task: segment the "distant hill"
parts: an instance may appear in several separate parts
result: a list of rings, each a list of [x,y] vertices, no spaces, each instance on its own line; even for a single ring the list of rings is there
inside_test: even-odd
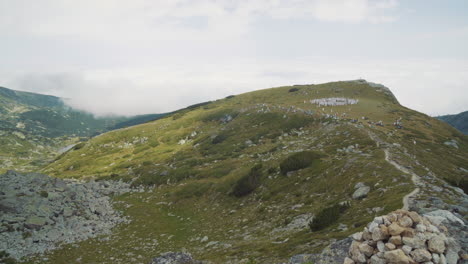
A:
[[[437,118],[448,123],[462,132],[466,135],[468,135],[468,111],[466,111],[458,114],[439,116],[435,118]]]
[[[49,137],[74,136],[81,137],[87,137],[107,131],[113,126],[129,119],[124,117],[110,117],[96,118],[93,114],[71,108],[65,105],[62,99],[58,97],[27,92],[17,91],[0,87],[0,128],[19,130],[20,132]]]
[[[63,99],[55,96],[12,90],[0,86],[0,145],[0,171],[11,168],[18,169],[30,169],[56,156],[56,151],[67,145],[77,142],[79,138],[87,138],[115,129],[138,124],[157,119],[165,114],[146,115],[131,117],[102,117],[96,118],[93,114],[71,108],[64,103]]]

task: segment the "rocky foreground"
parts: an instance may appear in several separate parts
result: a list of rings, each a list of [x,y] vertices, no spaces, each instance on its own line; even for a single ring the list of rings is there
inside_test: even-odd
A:
[[[398,210],[386,215],[377,217],[365,227],[363,231],[354,234],[350,237],[332,243],[319,254],[305,254],[293,256],[287,264],[362,264],[367,263],[374,264],[414,264],[418,263],[431,264],[461,264],[468,263],[467,249],[468,245],[468,230],[463,220],[446,210],[438,210],[424,215],[420,215],[414,211]],[[177,253],[170,252],[153,259],[149,264],[190,264],[211,263],[194,260],[190,254],[181,252]]]
[[[10,171],[0,176],[0,259],[5,252],[12,258],[19,260],[27,256],[55,249],[61,245],[80,241],[100,235],[110,234],[116,224],[130,222],[112,207],[111,196],[139,190],[131,189],[128,183],[110,181],[94,182],[81,182],[70,180],[63,180],[36,173],[24,174]],[[334,242],[319,254],[306,254],[293,256],[288,264],[312,263],[316,264],[335,263],[355,264],[360,263],[383,264],[389,263],[410,264],[416,263],[437,264],[453,264],[468,263],[468,224],[454,208],[454,212],[437,209],[420,215],[415,211],[398,210],[383,216],[377,217],[360,232],[345,239]],[[194,260],[190,254],[169,252],[152,260],[149,264],[188,264],[211,263]]]
[[[127,183],[110,181],[98,182],[93,181],[85,183],[68,180],[63,180],[36,173],[23,174],[9,170],[6,174],[0,175],[0,252],[6,252],[10,257],[18,260],[26,256],[51,250],[63,243],[71,243],[110,233],[112,227],[120,223],[124,223],[129,221],[112,208],[111,195],[132,191]]]

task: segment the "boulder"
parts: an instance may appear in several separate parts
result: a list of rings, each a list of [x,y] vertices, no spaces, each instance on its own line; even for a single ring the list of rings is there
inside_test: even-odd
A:
[[[439,225],[444,223],[448,224],[453,223],[457,223],[461,225],[465,225],[464,222],[449,211],[445,210],[437,210],[424,214],[424,216],[428,218],[433,224]]]
[[[412,250],[412,249],[411,247],[407,245],[403,245],[402,248],[402,249],[405,253],[405,254],[409,255]]]
[[[355,191],[352,196],[353,199],[362,199],[366,197],[370,190],[370,187],[366,186],[362,186]]]
[[[395,236],[391,236],[389,240],[389,242],[397,246],[402,245],[402,240],[401,236],[397,235]]]
[[[413,223],[413,222],[410,217],[409,217],[405,215],[405,217],[404,215],[401,219],[400,218],[398,222],[399,226],[406,228],[408,227],[412,227]]]
[[[414,249],[410,254],[415,261],[418,262],[426,262],[432,259],[432,256],[430,252],[425,249]]]
[[[396,249],[396,246],[394,244],[390,243],[386,243],[385,245],[385,249],[386,251],[390,251]]]
[[[426,241],[420,238],[415,237],[413,238],[407,237],[403,237],[402,241],[404,245],[406,245],[412,248],[423,248],[425,247],[425,243]]]
[[[388,238],[389,236],[387,229],[384,225],[383,227],[375,228],[373,232],[372,233],[372,240],[376,241],[380,241]]]
[[[401,234],[401,233],[406,230],[395,222],[392,223],[392,224],[388,226],[388,231],[391,236],[397,236]]]
[[[45,217],[41,217],[37,216],[34,215],[27,218],[25,223],[24,224],[25,227],[29,229],[33,229],[38,230],[47,223],[47,219]]]
[[[361,252],[359,246],[360,248],[361,243],[354,241],[353,241],[350,248],[349,252],[351,259],[358,263],[364,263],[366,262],[366,258],[364,254],[364,253]]]
[[[201,264],[202,262],[193,259],[191,255],[189,253],[175,252],[169,252],[162,255],[151,260],[148,264]]]
[[[431,252],[436,253],[444,253],[446,247],[445,246],[445,239],[441,236],[433,236],[428,242],[428,248]]]
[[[372,264],[385,264],[387,263],[385,259],[381,258],[376,255],[375,255],[371,257],[370,262]]]
[[[359,249],[362,253],[368,257],[369,257],[373,254],[374,250],[375,249],[367,244],[364,243],[359,245]]]
[[[384,253],[384,257],[387,262],[397,264],[409,264],[410,262],[410,260],[408,256],[400,249],[395,249],[397,250],[388,251]]]
[[[459,259],[459,253],[461,249],[460,245],[452,238],[451,238],[447,240],[447,246],[446,253],[445,255],[447,264],[457,264],[457,263]]]

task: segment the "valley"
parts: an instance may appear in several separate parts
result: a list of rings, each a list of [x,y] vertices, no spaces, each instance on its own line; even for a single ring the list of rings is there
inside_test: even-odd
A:
[[[18,91],[0,87],[0,173],[4,172],[9,169],[24,171],[35,171],[50,162],[58,155],[68,148],[88,138],[107,131],[158,119],[166,114],[158,114],[127,117],[94,117],[92,114],[72,108],[65,104],[66,99],[47,95]]]

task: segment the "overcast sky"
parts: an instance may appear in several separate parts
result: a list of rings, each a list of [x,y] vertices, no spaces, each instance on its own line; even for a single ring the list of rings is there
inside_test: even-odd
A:
[[[244,0],[42,0],[0,0],[0,85],[14,89],[55,95],[68,98],[71,105],[100,115],[113,113],[127,115],[170,111],[192,104],[252,90],[285,85],[315,83],[362,78],[383,84],[391,89],[403,105],[431,115],[457,113],[468,109],[468,1],[463,0]]]

